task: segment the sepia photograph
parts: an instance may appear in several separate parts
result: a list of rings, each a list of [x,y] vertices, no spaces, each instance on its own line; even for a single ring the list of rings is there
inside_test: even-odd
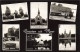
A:
[[[20,49],[20,28],[19,24],[3,24],[2,27],[2,50],[5,51],[19,51]]]
[[[59,24],[59,28],[58,41],[59,47],[59,51],[76,51],[76,25],[74,24]]]
[[[54,20],[67,21],[71,22],[75,22],[76,20],[77,7],[77,5],[75,4],[71,4],[63,3],[51,2],[50,10],[49,19]]]
[[[46,2],[31,2],[30,5],[30,28],[33,29],[44,29],[48,28],[48,3]],[[43,11],[44,11],[44,12],[43,13]]]
[[[2,4],[1,6],[2,18],[3,23],[4,22],[13,21],[24,20],[28,20],[28,9],[27,2],[23,2],[25,3],[19,3],[7,4]]]
[[[52,34],[46,33],[35,33],[31,34],[27,34],[26,37],[26,51],[51,51],[52,49]]]

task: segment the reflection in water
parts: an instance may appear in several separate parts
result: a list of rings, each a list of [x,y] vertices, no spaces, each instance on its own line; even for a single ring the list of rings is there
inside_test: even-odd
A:
[[[59,39],[59,45],[61,43],[65,45],[65,49],[66,48],[66,44],[67,46],[68,42],[71,48],[71,42],[75,42],[75,39]]]

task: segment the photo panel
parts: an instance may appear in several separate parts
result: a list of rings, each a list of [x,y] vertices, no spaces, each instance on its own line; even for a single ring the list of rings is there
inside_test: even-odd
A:
[[[54,20],[67,21],[71,22],[75,22],[76,20],[77,7],[77,4],[73,4],[61,3],[55,2],[51,2],[50,10],[49,19]]]
[[[20,49],[20,28],[19,24],[2,24],[2,50],[5,51],[19,51]]]
[[[24,3],[17,3],[7,4],[3,4],[1,5],[2,17],[2,21],[5,22],[13,21],[24,20],[28,20],[29,19],[28,16],[28,7],[27,2],[22,2]]]
[[[32,34],[27,34],[26,37],[26,51],[52,51],[52,34],[48,33],[34,33]]]
[[[48,28],[48,2],[30,2],[30,28],[33,29],[44,29]]]
[[[59,51],[76,51],[76,25],[74,24],[59,24],[59,28],[58,41],[59,47]]]

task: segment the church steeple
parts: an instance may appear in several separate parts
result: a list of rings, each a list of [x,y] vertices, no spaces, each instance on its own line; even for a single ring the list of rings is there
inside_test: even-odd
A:
[[[42,17],[40,15],[40,11],[38,6],[38,13],[36,17],[35,16],[36,20],[35,18],[35,22],[37,25],[37,22],[41,22],[39,23],[42,24]]]
[[[66,38],[67,37],[66,30],[64,32],[64,37]]]
[[[40,15],[40,11],[38,7],[38,15]]]
[[[69,34],[71,34],[71,30],[70,29]]]
[[[69,35],[71,38],[71,31],[70,29]]]
[[[65,29],[64,34],[66,34],[66,30]]]

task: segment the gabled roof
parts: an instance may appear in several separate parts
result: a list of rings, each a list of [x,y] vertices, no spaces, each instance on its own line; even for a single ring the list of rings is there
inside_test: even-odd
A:
[[[51,12],[59,12],[57,13],[62,12],[70,12],[71,10],[72,9],[67,7],[54,5],[52,3],[51,8]]]

